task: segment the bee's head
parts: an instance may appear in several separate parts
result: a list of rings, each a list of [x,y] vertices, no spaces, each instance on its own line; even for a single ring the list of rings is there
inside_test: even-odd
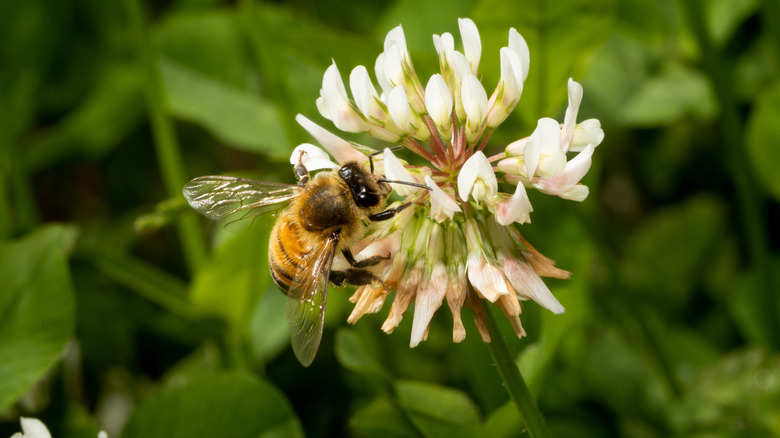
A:
[[[370,172],[362,165],[356,162],[347,162],[339,171],[339,175],[348,186],[352,194],[354,202],[361,208],[370,209],[383,205],[392,189],[388,183],[380,181],[377,176]]]

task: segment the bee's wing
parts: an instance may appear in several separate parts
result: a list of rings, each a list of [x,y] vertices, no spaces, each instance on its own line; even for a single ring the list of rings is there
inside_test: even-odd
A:
[[[337,238],[329,237],[324,244],[309,253],[310,260],[304,260],[303,268],[297,272],[288,292],[287,318],[290,325],[291,341],[295,355],[304,366],[309,366],[316,355],[321,339],[323,331],[327,291],[331,267],[337,242]]]
[[[247,212],[240,219],[257,216],[267,211],[273,206],[290,200],[298,195],[302,187],[298,185],[264,182],[243,178],[227,176],[204,176],[193,179],[183,187],[183,195],[193,208],[213,220],[221,220],[237,212]]]

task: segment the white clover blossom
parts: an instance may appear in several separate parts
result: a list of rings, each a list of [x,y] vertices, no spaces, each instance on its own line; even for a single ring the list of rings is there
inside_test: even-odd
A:
[[[499,49],[500,79],[490,94],[480,80],[479,65],[483,52],[477,25],[467,17],[458,20],[462,52],[449,32],[433,36],[433,45],[439,57],[439,72],[422,81],[415,72],[401,25],[389,31],[374,67],[379,93],[364,66],[356,66],[350,75],[351,101],[334,64],[327,68],[317,105],[320,113],[344,132],[363,132],[390,144],[375,159],[375,170],[390,180],[423,184],[429,189],[392,184],[401,199],[392,205],[410,205],[390,220],[373,223],[364,239],[353,249],[358,260],[389,253],[393,256],[370,268],[381,281],[359,287],[350,299],[356,306],[347,321],[354,324],[364,314],[378,312],[391,292],[396,292],[382,331],[390,333],[399,325],[411,302],[415,303],[410,344],[413,348],[426,339],[433,314],[446,302],[453,316],[453,342],[460,342],[467,335],[460,315],[464,305],[472,310],[480,337],[489,343],[483,301],[501,308],[518,336],[526,335],[520,320],[522,302],[530,299],[557,315],[565,310],[540,277],[569,278],[569,273],[554,266],[554,262],[536,251],[512,224],[530,223],[533,210],[527,189],[581,202],[589,192],[580,182],[591,166],[592,154],[605,136],[597,119],[576,122],[583,95],[582,85],[569,78],[568,104],[562,124],[550,118],[541,118],[531,135],[506,144],[503,153],[488,157],[484,152],[492,133],[509,116],[520,100],[531,62],[528,45],[516,29],[509,29],[506,47]],[[368,156],[376,150],[346,141],[300,115],[296,119],[341,164],[350,161],[368,162]],[[419,156],[410,167],[389,147],[398,145]],[[326,169],[336,165],[314,150],[306,163]],[[499,183],[515,186],[505,193]]]
[[[20,417],[22,432],[18,432],[12,435],[11,438],[51,438],[52,436],[48,429],[43,422],[35,418],[30,418]],[[96,438],[109,438],[105,431],[99,431]]]

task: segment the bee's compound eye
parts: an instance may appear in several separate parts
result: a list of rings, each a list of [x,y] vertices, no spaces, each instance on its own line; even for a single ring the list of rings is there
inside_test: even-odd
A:
[[[363,192],[358,194],[356,200],[357,204],[363,207],[371,207],[375,206],[379,203],[379,199],[376,194]]]

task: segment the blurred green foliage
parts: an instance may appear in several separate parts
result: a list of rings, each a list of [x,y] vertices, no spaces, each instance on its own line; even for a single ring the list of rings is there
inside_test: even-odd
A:
[[[188,177],[228,172],[271,181],[293,181],[286,159],[295,144],[312,140],[293,121],[298,112],[323,123],[314,106],[325,68],[335,60],[344,76],[358,63],[372,68],[386,31],[401,23],[420,76],[434,73],[438,63],[430,36],[447,31],[457,35],[457,17],[471,16],[482,32],[482,80],[490,90],[499,78],[498,52],[512,26],[530,43],[531,69],[520,106],[490,139],[494,152],[530,133],[539,117],[560,117],[566,105],[566,78],[580,80],[586,91],[580,118],[599,117],[607,134],[586,180],[592,195],[581,205],[532,193],[533,221],[520,229],[537,248],[574,274],[571,280],[548,283],[568,312],[554,316],[531,304],[522,313],[529,337],[514,340],[507,323],[502,328],[554,436],[669,437],[780,436],[780,233],[780,4],[773,0],[517,0],[408,0],[359,2],[172,0],[168,1],[3,0],[0,7],[0,289],[0,437],[18,431],[18,415],[41,417],[57,437],[94,437],[100,427],[114,436],[519,436],[524,428],[469,317],[465,342],[451,344],[449,314],[439,311],[425,344],[409,350],[410,317],[390,337],[378,330],[388,307],[348,327],[348,290],[331,290],[321,351],[311,367],[301,368],[290,351],[282,295],[275,290],[265,265],[270,218],[247,233],[233,234],[196,216],[176,193]]]

